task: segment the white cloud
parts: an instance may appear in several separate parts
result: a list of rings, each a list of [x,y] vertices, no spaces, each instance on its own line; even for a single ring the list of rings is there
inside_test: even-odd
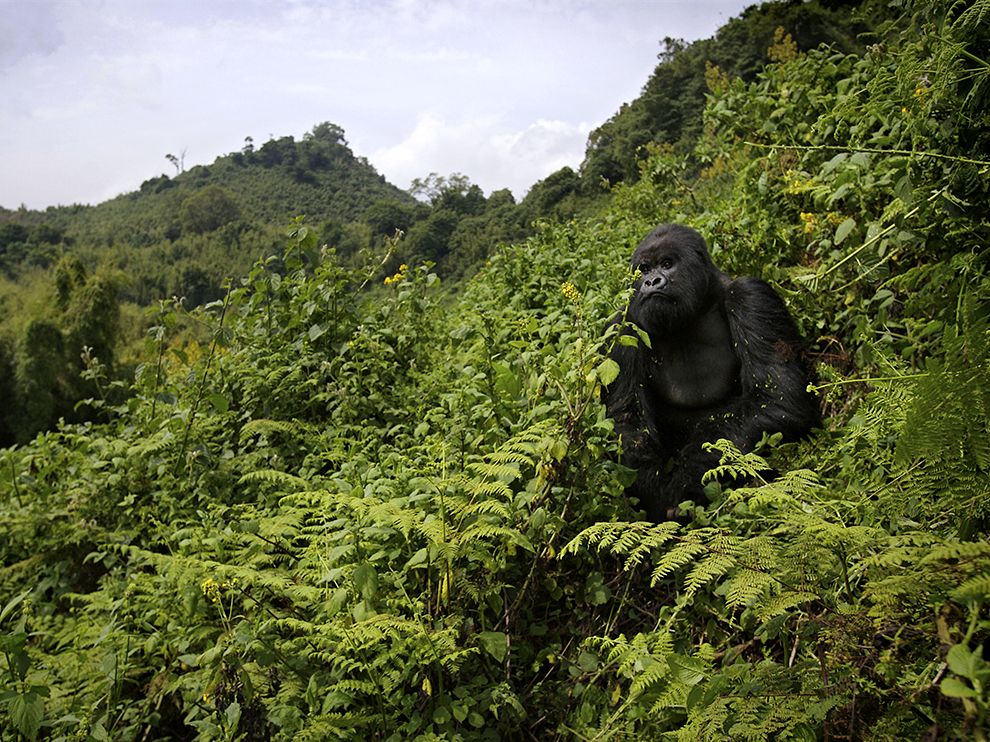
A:
[[[420,117],[415,126],[402,141],[395,145],[378,149],[368,158],[388,179],[401,187],[407,186],[413,179],[434,172],[444,175],[459,172],[467,175],[487,192],[506,187],[510,188],[517,198],[521,198],[532,184],[564,166],[577,167],[583,156],[586,140],[591,126],[585,123],[575,124],[563,121],[541,119],[521,129],[514,129],[498,118],[479,118],[449,121],[434,114],[425,114]]]
[[[55,7],[50,3],[36,2],[31,4],[13,3],[3,5],[2,10],[4,21],[0,22],[0,74],[25,58],[35,55],[48,55],[54,53],[64,41],[55,19]]]
[[[401,187],[429,173],[462,172],[487,191],[508,186],[519,196],[536,181],[564,165],[579,165],[588,131],[638,94],[656,63],[657,42],[665,36],[704,37],[752,0],[382,0],[370,3],[353,0],[176,0],[166,3],[123,0],[0,0],[0,163],[0,205],[26,204],[35,209],[58,203],[98,202],[113,188],[136,189],[142,181],[168,169],[163,154],[187,149],[187,168],[241,147],[244,137],[300,136],[322,120],[344,126],[355,154],[368,156],[385,176]]]

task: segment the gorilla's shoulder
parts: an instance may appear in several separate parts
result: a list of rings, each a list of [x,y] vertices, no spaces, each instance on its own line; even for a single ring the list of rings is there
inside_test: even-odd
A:
[[[733,279],[726,288],[725,297],[726,308],[730,311],[776,311],[784,308],[783,301],[771,285],[762,279],[748,276],[744,276]]]
[[[741,330],[740,325],[751,331],[758,331],[762,334],[783,336],[789,339],[796,336],[792,319],[783,300],[770,284],[759,278],[744,276],[732,280],[726,289],[724,306],[734,330]]]

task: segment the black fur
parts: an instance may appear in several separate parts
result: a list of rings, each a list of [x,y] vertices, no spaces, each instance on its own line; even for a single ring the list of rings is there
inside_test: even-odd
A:
[[[765,432],[783,434],[785,441],[802,437],[820,422],[817,399],[807,391],[809,374],[800,357],[802,341],[782,300],[766,282],[750,277],[731,279],[712,263],[705,240],[694,229],[671,224],[657,226],[635,249],[632,264],[641,271],[625,318],[649,334],[651,349],[641,342],[635,347],[616,342],[611,356],[621,366],[618,378],[604,391],[605,404],[622,438],[625,463],[639,471],[630,491],[655,523],[673,516],[677,503],[702,496],[701,476],[717,463],[717,455],[704,451],[701,444],[726,437],[745,451],[751,449]]]

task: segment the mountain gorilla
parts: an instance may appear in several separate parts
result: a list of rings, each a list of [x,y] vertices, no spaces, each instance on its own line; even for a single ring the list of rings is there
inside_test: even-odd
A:
[[[717,464],[718,456],[703,450],[703,443],[727,437],[744,451],[752,449],[764,433],[781,432],[786,440],[800,438],[819,422],[817,399],[807,391],[808,373],[800,358],[801,339],[781,299],[765,281],[747,277],[732,279],[713,265],[705,240],[697,231],[674,223],[656,227],[635,249],[631,265],[640,272],[625,318],[649,334],[650,348],[640,340],[635,346],[617,342],[610,356],[621,366],[619,376],[604,392],[605,405],[621,436],[626,464],[639,471],[627,493],[637,498],[651,520],[659,522],[675,515],[678,502],[702,495],[702,474]],[[637,335],[627,327],[624,334]]]

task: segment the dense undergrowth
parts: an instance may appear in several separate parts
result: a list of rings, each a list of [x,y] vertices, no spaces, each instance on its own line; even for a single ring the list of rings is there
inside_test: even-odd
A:
[[[712,70],[704,134],[690,159],[655,149],[637,183],[615,188],[609,210],[593,221],[543,225],[529,242],[502,248],[459,292],[447,292],[428,267],[405,266],[372,291],[364,287],[374,274],[343,267],[304,226],[293,226],[284,258],[260,263],[221,300],[192,315],[210,341],[181,348],[172,340],[180,309],[163,303],[130,397],[102,423],[65,427],[0,454],[0,641],[3,647],[0,726],[3,738],[110,739],[869,739],[984,738],[990,710],[990,666],[982,657],[990,592],[990,356],[987,199],[989,191],[987,3],[961,10],[924,3],[861,57],[795,49],[781,35],[775,64],[749,85]],[[710,485],[711,502],[687,504],[690,523],[644,524],[621,494],[628,477],[598,394],[615,370],[602,360],[603,328],[627,297],[627,255],[649,227],[668,219],[690,223],[711,238],[715,261],[728,271],[764,276],[784,294],[817,359],[826,425],[807,442],[742,455],[724,443],[723,473],[737,473],[737,488]],[[757,456],[769,459],[780,476],[764,482]]]

